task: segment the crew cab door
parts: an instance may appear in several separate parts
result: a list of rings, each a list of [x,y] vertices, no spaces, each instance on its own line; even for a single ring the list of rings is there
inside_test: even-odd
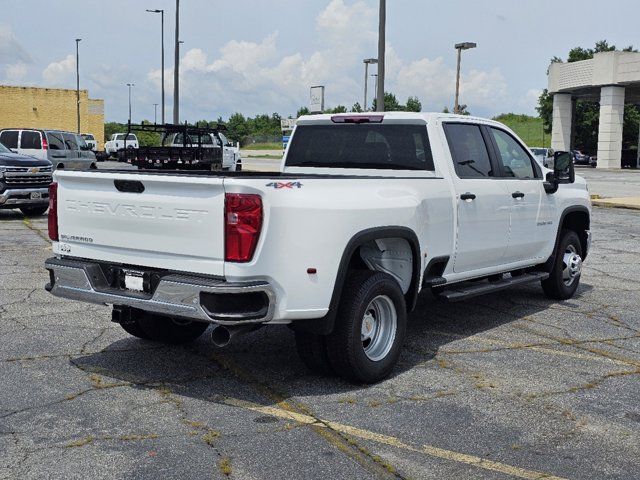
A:
[[[498,171],[490,154],[490,142],[480,125],[469,123],[444,123],[443,127],[446,135],[454,167],[452,175],[457,205],[457,227],[454,272],[459,273],[497,266],[501,263],[508,244],[511,199],[505,183],[498,178]]]
[[[511,205],[509,242],[504,258],[505,263],[525,261],[541,257],[549,239],[554,235],[552,222],[553,218],[553,207],[543,187],[542,172],[527,150],[515,137],[505,130],[494,127],[485,127],[492,144],[500,172],[501,181],[507,188]]]

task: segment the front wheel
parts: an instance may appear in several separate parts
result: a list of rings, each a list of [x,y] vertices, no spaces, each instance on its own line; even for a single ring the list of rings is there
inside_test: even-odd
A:
[[[573,297],[578,287],[582,270],[582,247],[578,235],[573,230],[562,230],[559,244],[556,251],[554,264],[549,277],[541,282],[543,290],[547,297],[559,300],[565,300]]]
[[[405,300],[401,288],[395,279],[386,273],[370,271],[357,271],[350,274],[345,284],[338,309],[335,329],[326,339],[328,357],[335,372],[351,381],[362,383],[374,383],[382,380],[389,375],[397,362],[404,339],[406,330],[407,317]]]
[[[30,206],[20,207],[21,212],[26,216],[30,217],[35,216],[40,216],[44,214],[47,210],[48,209],[48,205],[44,205],[40,206]]]

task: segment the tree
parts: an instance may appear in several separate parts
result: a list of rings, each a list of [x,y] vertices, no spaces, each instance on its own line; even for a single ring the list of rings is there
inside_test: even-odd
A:
[[[343,113],[347,113],[347,109],[346,107],[342,105],[339,105],[332,109],[325,109],[324,113],[335,114]]]
[[[405,105],[400,104],[395,94],[389,92],[385,92],[384,97],[384,107],[385,111],[410,111],[419,112],[423,109],[421,103],[418,98],[414,96],[410,96],[407,101],[407,104]],[[376,98],[373,101],[373,110],[376,111]]]
[[[351,112],[360,113],[364,112],[363,111],[362,106],[358,103],[360,102],[357,102],[352,106],[351,111]]]
[[[418,98],[410,96],[407,101],[406,106],[406,111],[415,112],[421,112],[422,108],[422,105]]]
[[[447,106],[443,107],[442,113],[448,114],[451,113]]]
[[[296,114],[296,118],[298,118],[301,116],[310,114],[310,109],[309,111],[308,107],[300,107],[297,112]]]
[[[237,112],[230,116],[227,122],[227,134],[228,138],[235,142],[240,142],[249,134],[247,122],[244,116],[240,113]]]
[[[597,149],[597,143],[599,119],[599,107],[597,102],[579,99],[576,101],[574,122],[575,126],[575,137],[571,146],[594,153]],[[638,138],[638,124],[640,120],[640,109],[635,105],[626,105],[624,111],[623,145],[637,144]],[[616,46],[609,44],[607,40],[597,41],[593,48],[576,47],[570,50],[567,57],[568,63],[591,59],[598,53],[612,51],[616,51]],[[553,103],[553,97],[546,88],[539,97],[536,109],[543,120],[545,133],[551,133],[552,127]],[[623,51],[632,52],[638,52],[631,45],[623,49]],[[561,58],[555,56],[551,59],[551,63],[562,62]]]

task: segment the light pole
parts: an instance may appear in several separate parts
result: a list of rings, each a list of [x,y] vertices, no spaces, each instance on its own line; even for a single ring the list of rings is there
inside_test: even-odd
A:
[[[454,113],[457,114],[459,113],[459,99],[460,77],[461,55],[462,50],[476,48],[477,44],[472,42],[465,42],[454,45],[457,52],[457,64],[456,85],[454,105]]]
[[[368,82],[368,68],[370,64],[377,64],[378,60],[375,58],[367,58],[369,59],[364,59],[363,62],[365,66],[364,89],[364,96],[363,111],[367,112],[367,104]]]
[[[80,134],[80,128],[81,130],[80,121],[80,100],[79,77],[79,42],[83,39],[75,38],[76,46],[76,68],[77,86],[76,90],[77,110],[77,133]]]
[[[380,0],[379,11],[379,27],[378,50],[378,85],[376,93],[376,110],[382,112],[384,111],[384,97],[385,75],[385,54],[386,22],[386,0]]]
[[[374,87],[376,92],[377,92],[378,82],[378,74],[376,73],[374,74],[370,74],[372,75],[370,76],[375,78],[375,87]],[[377,100],[376,101],[377,103]]]
[[[145,11],[152,13],[161,13],[161,86],[162,91],[161,96],[161,105],[162,103],[161,114],[162,124],[165,124],[165,71],[164,62],[165,58],[164,49],[164,9],[156,9],[152,10],[148,9]]]
[[[134,85],[136,84],[130,83],[125,84],[128,86],[128,96],[129,116],[129,123],[131,123],[132,114],[131,111],[131,90]]]
[[[179,57],[180,53],[179,36],[179,0],[176,0],[176,12],[175,39],[175,47],[174,70],[174,95],[173,118],[173,123],[177,125],[179,122]]]
[[[154,125],[157,124],[157,108],[158,104],[156,103],[154,103]]]

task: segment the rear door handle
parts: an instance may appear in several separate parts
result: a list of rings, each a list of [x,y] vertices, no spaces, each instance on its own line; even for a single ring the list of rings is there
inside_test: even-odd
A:
[[[476,195],[472,193],[468,192],[460,195],[461,200],[466,200],[464,201],[470,200],[468,201],[474,200],[476,199]]]
[[[512,193],[512,197],[515,199],[520,198],[524,198],[525,194],[522,192],[517,191]]]

